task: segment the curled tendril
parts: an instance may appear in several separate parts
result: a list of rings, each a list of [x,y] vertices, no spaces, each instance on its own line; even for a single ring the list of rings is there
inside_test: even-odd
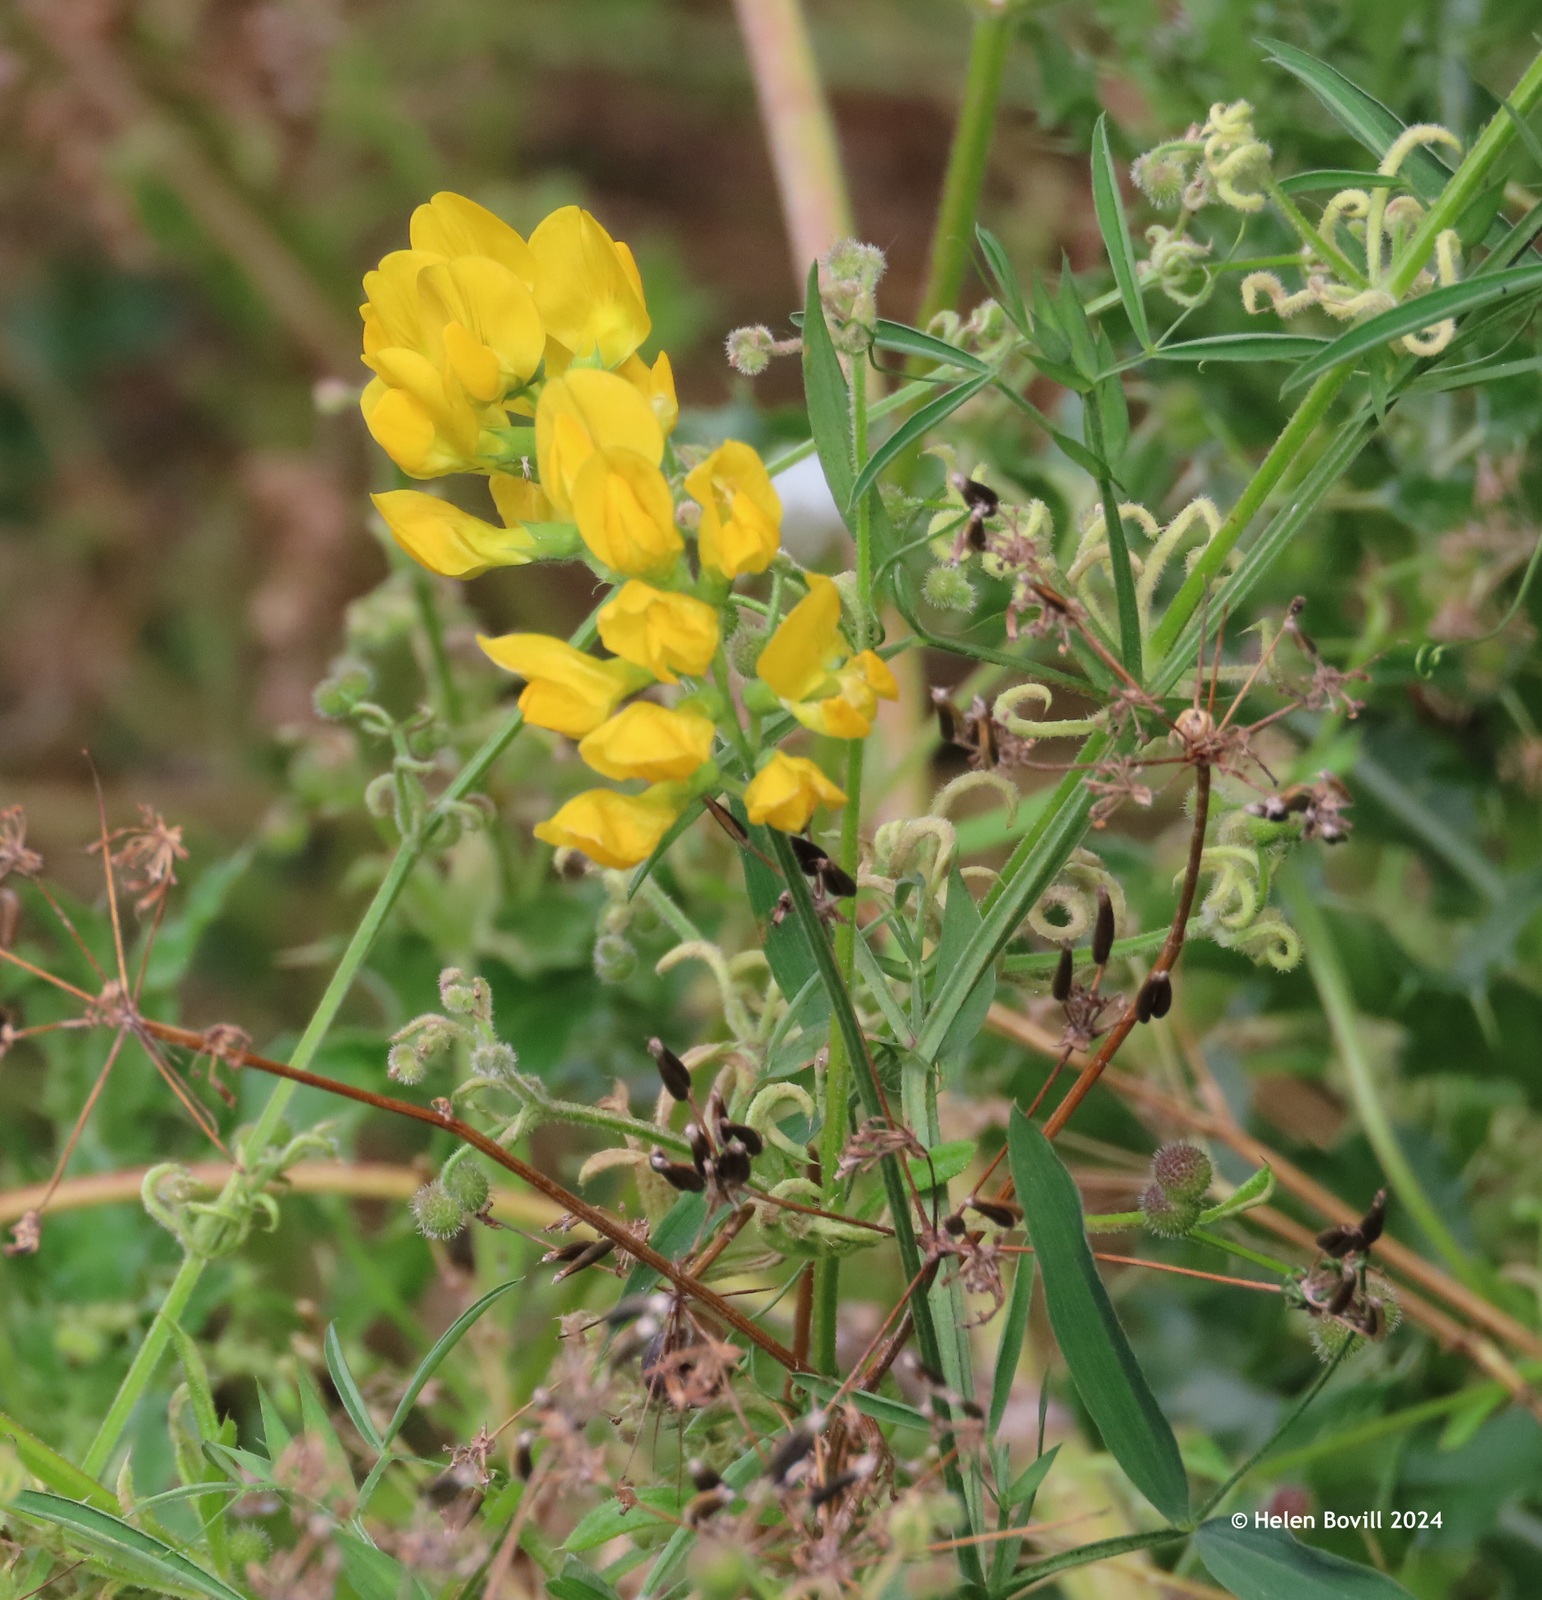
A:
[[[1226,813],[1218,830],[1218,842],[1204,848],[1199,871],[1211,879],[1194,922],[1194,931],[1224,948],[1238,950],[1257,963],[1266,963],[1279,972],[1289,971],[1300,961],[1302,950],[1299,938],[1277,909],[1267,904],[1271,872],[1269,855],[1248,837],[1249,818],[1241,811]]]
[[[1127,534],[1137,532],[1150,542],[1151,548],[1143,557],[1131,551],[1130,564],[1136,579],[1137,610],[1143,637],[1149,638],[1153,627],[1152,612],[1157,587],[1174,554],[1198,531],[1204,536],[1189,550],[1185,563],[1191,568],[1218,531],[1223,519],[1215,503],[1207,497],[1199,497],[1185,505],[1164,528],[1146,506],[1133,502],[1120,504],[1119,515]],[[1106,622],[1096,595],[1089,590],[1089,580],[1094,569],[1111,575],[1111,558],[1107,537],[1107,520],[1102,506],[1097,506],[1086,522],[1067,576],[1085,605]],[[1254,274],[1248,279],[1269,278],[1279,287],[1269,274]]]
[[[1247,213],[1260,212],[1267,201],[1264,189],[1270,180],[1271,148],[1257,137],[1253,124],[1253,109],[1248,101],[1241,100],[1228,104],[1218,102],[1211,107],[1208,120],[1200,132],[1204,169],[1217,198],[1233,209]]]
[[[814,1103],[809,1094],[799,1086],[785,1081],[768,1084],[754,1095],[745,1114],[745,1121],[758,1132],[766,1143],[800,1165],[807,1160],[807,1149],[781,1131],[778,1120],[787,1113],[781,1108],[791,1105],[795,1111],[811,1121],[814,1116]]]
[[[692,960],[700,961],[707,967],[717,986],[725,1019],[736,1039],[748,1043],[757,1037],[756,1025],[739,991],[739,986],[729,962],[718,945],[706,940],[690,940],[680,944],[665,953],[656,963],[655,970],[661,976],[683,963]]]
[[[1018,707],[1027,702],[1035,702],[1047,711],[1052,703],[1052,692],[1042,684],[1029,682],[1012,687],[998,695],[992,708],[992,716],[1014,735],[1029,740],[1076,735],[1086,735],[1097,731],[1099,724],[1093,719],[1029,719],[1017,715]]]
[[[1002,773],[995,771],[968,771],[951,780],[936,793],[930,808],[931,814],[940,818],[948,817],[954,805],[966,795],[988,789],[996,793],[1003,801],[1007,810],[1007,827],[1011,827],[1015,821],[1021,797],[1020,789]]]
[[[1108,891],[1115,916],[1116,933],[1123,935],[1131,931],[1128,909],[1122,886],[1096,854],[1084,848],[1078,848],[1073,853],[1059,881],[1049,887],[1027,914],[1026,924],[1040,937],[1052,943],[1078,943],[1091,932],[1097,913],[1097,891],[1100,886]],[[1066,921],[1053,923],[1046,914],[1055,907],[1065,912]]]
[[[755,1225],[768,1245],[782,1254],[825,1259],[847,1255],[878,1242],[879,1234],[835,1220],[777,1206],[763,1201],[755,1206]],[[819,1205],[822,1201],[822,1191],[819,1185],[804,1177],[793,1177],[776,1185],[767,1192],[773,1198],[791,1200],[803,1205]]]
[[[943,816],[926,815],[884,824],[877,829],[874,838],[872,872],[879,878],[887,880],[891,893],[894,881],[904,875],[914,861],[921,864],[929,896],[935,901],[957,854],[957,836],[952,823]],[[922,861],[928,842],[931,846],[929,858]]]

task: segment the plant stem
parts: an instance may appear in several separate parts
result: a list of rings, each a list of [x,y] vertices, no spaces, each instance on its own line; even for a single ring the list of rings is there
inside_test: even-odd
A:
[[[1310,250],[1315,250],[1338,274],[1345,283],[1361,289],[1366,286],[1366,275],[1334,244],[1314,226],[1277,182],[1271,179],[1265,190],[1294,230]]]
[[[1188,1233],[1190,1238],[1261,1267],[1277,1276],[1289,1278],[1294,1277],[1294,1270],[1289,1264],[1202,1228],[1195,1227]]]
[[[926,283],[916,321],[923,330],[937,312],[955,308],[962,286],[995,123],[1005,60],[1012,30],[1012,18],[1007,6],[993,6],[976,12],[962,102],[953,138],[932,243]]]
[[[455,682],[446,647],[443,621],[439,613],[433,580],[424,569],[414,566],[412,577],[415,600],[428,645],[428,671],[426,675],[442,716],[452,728],[459,727],[463,717],[463,705],[458,686]]]
[[[289,1061],[293,1067],[307,1069],[319,1050],[405,884],[451,806],[476,787],[524,726],[524,715],[516,710],[478,749],[423,818],[417,830],[401,842],[385,876],[358,926]],[[144,1394],[170,1338],[170,1323],[180,1322],[208,1261],[189,1254],[183,1261],[81,1464],[90,1476],[100,1477]],[[243,1147],[253,1156],[271,1146],[297,1086],[290,1081],[277,1082]],[[239,1205],[245,1176],[240,1170],[233,1174],[221,1196],[221,1204]],[[580,648],[592,641],[597,629],[591,613],[570,638]]]
[[[1139,610],[1128,545],[1110,464],[1105,457],[1105,441],[1097,387],[1082,396],[1084,429],[1087,446],[1101,465],[1097,480],[1103,510],[1120,636],[1120,652],[1124,668],[1138,685],[1143,680],[1143,652]],[[1118,378],[1106,380],[1117,384]]]
[[[1419,1183],[1400,1144],[1380,1094],[1359,1028],[1347,974],[1316,896],[1307,889],[1294,866],[1287,866],[1279,880],[1282,896],[1304,943],[1309,969],[1348,1080],[1351,1095],[1364,1132],[1394,1194],[1426,1238],[1460,1281],[1479,1294],[1486,1292],[1483,1280]]]
[[[852,214],[833,119],[823,91],[807,25],[799,0],[735,0],[735,9],[748,58],[782,208],[795,286],[801,290],[811,262],[823,256],[839,238],[853,232]]]

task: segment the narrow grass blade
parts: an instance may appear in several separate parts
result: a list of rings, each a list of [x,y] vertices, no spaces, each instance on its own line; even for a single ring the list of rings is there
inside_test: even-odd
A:
[[[377,1453],[384,1448],[384,1442],[369,1415],[357,1382],[348,1365],[337,1331],[335,1322],[329,1322],[324,1339],[324,1356],[329,1373],[345,1409],[362,1437]]]
[[[1190,362],[1233,361],[1295,361],[1310,358],[1323,350],[1330,341],[1321,338],[1285,333],[1239,333],[1206,337],[1157,347],[1150,353],[1153,359]]]
[[[1025,334],[1029,331],[1029,323],[1021,290],[1002,242],[987,228],[977,224],[975,232],[976,239],[985,262],[986,272],[1000,304],[1019,331]]]
[[[990,370],[986,363],[973,354],[908,325],[880,318],[875,329],[875,343],[880,348],[981,374]]]
[[[1132,329],[1141,346],[1149,352],[1152,348],[1152,339],[1141,292],[1135,259],[1108,134],[1108,120],[1106,112],[1098,117],[1092,140],[1092,188],[1095,211],[1121,300]]]
[[[816,264],[810,267],[802,331],[805,398],[815,449],[829,487],[842,516],[851,528],[852,487],[855,480],[848,385],[824,318]]]
[[[1082,1400],[1108,1448],[1133,1483],[1170,1522],[1181,1523],[1189,1516],[1189,1488],[1176,1440],[1141,1371],[1109,1299],[1086,1240],[1079,1196],[1073,1179],[1040,1130],[1015,1110],[1008,1130],[1011,1170],[1042,1278],[1052,1328]]]
[[[1398,186],[1404,181],[1400,176],[1353,169],[1317,169],[1294,175],[1279,182],[1280,191],[1292,196],[1305,193],[1334,192],[1347,188],[1367,189]]]
[[[916,411],[874,451],[851,487],[848,505],[852,510],[872,488],[885,468],[917,440],[937,426],[993,381],[993,375],[986,371],[946,391]]]
[[[1303,1544],[1282,1531],[1233,1526],[1229,1518],[1219,1518],[1202,1524],[1195,1536],[1194,1544],[1209,1573],[1239,1600],[1409,1600],[1409,1592],[1388,1575]]]
[[[118,1508],[116,1498],[109,1490],[61,1455],[7,1414],[0,1410],[0,1443],[9,1442],[30,1474],[70,1500],[85,1502],[97,1509],[112,1512]]]
[[[1017,1371],[1027,1327],[1034,1283],[1034,1257],[1019,1255],[1014,1272],[1013,1286],[1002,1325],[996,1360],[988,1419],[988,1434],[993,1438],[1001,1426]]]
[[[1165,1528],[1148,1532],[1118,1536],[1061,1552],[1016,1570],[1008,1584],[992,1600],[1013,1600],[1056,1574],[1136,1551],[1151,1548],[1184,1537],[1181,1529]]]

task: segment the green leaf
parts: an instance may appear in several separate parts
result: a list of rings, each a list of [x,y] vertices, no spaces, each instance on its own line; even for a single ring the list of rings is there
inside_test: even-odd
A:
[[[54,1450],[8,1414],[0,1410],[0,1442],[10,1442],[29,1473],[72,1501],[81,1501],[103,1511],[115,1512],[119,1505],[112,1492]]]
[[[1198,362],[1221,361],[1294,361],[1311,357],[1321,351],[1330,341],[1301,334],[1267,333],[1241,333],[1206,337],[1158,347],[1150,353],[1154,359]]]
[[[1384,187],[1396,187],[1405,181],[1400,175],[1385,175],[1377,172],[1352,169],[1318,169],[1305,172],[1280,181],[1279,188],[1288,195],[1318,192],[1334,192],[1347,188],[1370,189]]]
[[[785,997],[800,995],[817,972],[816,958],[799,920],[785,916],[778,922],[771,921],[783,888],[783,880],[767,862],[773,850],[769,829],[749,823],[741,800],[731,799],[728,809],[748,835],[751,847],[740,847],[747,896],[754,919],[766,928],[763,946],[772,974]]]
[[[1148,1532],[1118,1536],[1069,1549],[1017,1569],[1012,1575],[1010,1586],[1000,1591],[993,1600],[1012,1600],[1041,1584],[1045,1579],[1061,1572],[1092,1564],[1121,1555],[1171,1542],[1184,1536],[1179,1529],[1165,1528]]]
[[[263,1425],[264,1448],[270,1461],[276,1461],[292,1441],[292,1434],[283,1421],[276,1404],[266,1389],[259,1381],[257,1385],[260,1411]]]
[[[1068,257],[1063,253],[1060,279],[1055,302],[1058,321],[1069,343],[1072,363],[1089,388],[1098,377],[1100,370],[1099,356],[1091,325],[1077,288]]]
[[[296,1378],[299,1394],[303,1431],[321,1444],[331,1464],[337,1467],[352,1485],[353,1477],[347,1454],[326,1410],[319,1391],[308,1369],[302,1366],[297,1369]]]
[[[245,1600],[244,1596],[161,1540],[96,1507],[51,1494],[24,1490],[9,1503],[8,1511],[58,1526],[85,1547],[162,1586],[157,1592],[169,1594],[207,1596],[214,1600]]]
[[[1032,1500],[1054,1462],[1061,1445],[1055,1444],[1026,1469],[1009,1487],[1005,1496],[1007,1503],[1015,1507]]]
[[[1027,1331],[1034,1281],[1034,1257],[1023,1254],[1017,1258],[1012,1289],[1002,1323],[993,1378],[988,1420],[988,1434],[993,1437],[1000,1428],[1010,1397]]]
[[[986,363],[973,354],[908,325],[880,318],[876,323],[875,342],[881,348],[982,374],[990,370]]]
[[[1071,339],[1063,325],[1060,311],[1047,289],[1042,278],[1035,273],[1032,287],[1033,309],[1032,327],[1034,342],[1048,362],[1060,366],[1070,361],[1072,353]]]
[[[379,1448],[383,1450],[393,1441],[406,1421],[419,1394],[455,1346],[490,1307],[522,1282],[522,1278],[517,1278],[496,1286],[464,1311],[438,1339],[417,1366],[381,1438]]]
[[[852,487],[855,479],[848,384],[825,322],[818,280],[817,262],[810,267],[802,333],[805,398],[815,450],[837,507],[853,534],[849,509],[853,503]]]
[[[1283,388],[1288,391],[1309,382],[1328,370],[1349,362],[1402,336],[1418,333],[1436,323],[1506,299],[1522,304],[1522,298],[1542,289],[1542,263],[1533,263],[1478,277],[1418,296],[1371,318],[1333,340],[1289,375]]]
[[[671,1526],[668,1522],[652,1516],[639,1507],[628,1508],[614,1498],[593,1508],[583,1516],[562,1545],[568,1551],[581,1552],[596,1548],[619,1536],[633,1537],[641,1532],[654,1531],[662,1534]],[[635,1492],[641,1506],[664,1512],[672,1517],[679,1516],[682,1498],[671,1484],[661,1487],[645,1487]]]
[[[935,963],[936,983],[944,980],[954,969],[980,928],[980,912],[959,869],[955,866],[951,869]],[[989,966],[980,976],[958,1010],[941,1045],[940,1055],[943,1059],[961,1057],[978,1034],[995,996],[996,978],[993,968]]]
[[[203,1455],[226,1476],[236,1483],[246,1483],[243,1472],[263,1483],[273,1483],[272,1462],[267,1458],[235,1446],[206,1440],[202,1444]]]
[[[976,1141],[967,1138],[937,1144],[929,1148],[926,1158],[910,1157],[909,1166],[919,1192],[925,1195],[934,1188],[945,1189],[946,1184],[968,1168],[977,1150]]]
[[[884,469],[914,442],[933,429],[993,381],[993,375],[987,371],[945,391],[917,410],[874,451],[855,480],[850,491],[848,507],[854,507],[871,489]]]
[[[430,1600],[429,1591],[413,1574],[391,1555],[346,1530],[336,1530],[330,1537],[341,1555],[344,1576],[361,1600]]]
[[[1092,188],[1095,212],[1122,303],[1136,337],[1143,348],[1149,351],[1152,347],[1152,338],[1145,310],[1126,218],[1109,140],[1107,113],[1098,117],[1092,140]]]
[[[1051,1326],[1081,1398],[1109,1450],[1138,1489],[1170,1522],[1181,1523],[1189,1516],[1188,1485],[1177,1443],[1138,1365],[1107,1294],[1086,1239],[1079,1196],[1074,1181],[1038,1127],[1014,1109],[1009,1130],[1010,1167],[1042,1278]]]
[[[329,1322],[324,1339],[324,1356],[328,1370],[344,1407],[363,1439],[378,1453],[384,1448],[384,1442],[369,1415],[356,1380],[349,1367],[337,1331],[336,1322]]]
[[[618,1591],[600,1575],[570,1554],[567,1558],[559,1575],[546,1581],[546,1593],[558,1600],[619,1600]]]
[[[650,1242],[656,1250],[670,1260],[675,1261],[703,1237],[703,1228],[707,1218],[708,1204],[705,1193],[684,1192],[680,1194],[650,1236]],[[633,1267],[622,1292],[622,1298],[650,1291],[659,1281],[658,1271],[640,1262]]]
[[[1274,1176],[1270,1167],[1266,1165],[1256,1171],[1225,1200],[1201,1213],[1200,1222],[1211,1223],[1240,1213],[1256,1205],[1264,1203],[1272,1195],[1275,1185]]]
[[[933,1420],[921,1411],[901,1401],[861,1389],[844,1391],[842,1400],[878,1422],[920,1431],[929,1431]],[[843,1386],[836,1379],[814,1374],[800,1373],[791,1379],[795,1387],[826,1401],[833,1399]]]
[[[1303,1544],[1281,1530],[1232,1527],[1229,1517],[1202,1523],[1193,1541],[1210,1575],[1241,1600],[1400,1600],[1409,1600],[1408,1591],[1386,1574]]]
[[[996,298],[1019,331],[1027,335],[1030,326],[1019,285],[1004,247],[994,233],[978,224],[975,233]]]
[[[1518,376],[1528,375],[1542,370],[1542,356],[1505,361],[1475,362],[1448,369],[1440,368],[1416,378],[1407,387],[1408,393],[1433,393],[1469,387],[1476,387]]]
[[[146,971],[143,989],[150,994],[166,993],[181,983],[204,934],[221,913],[232,889],[251,864],[255,854],[255,845],[247,845],[231,856],[202,872],[187,895],[178,915],[167,920],[156,938]]]

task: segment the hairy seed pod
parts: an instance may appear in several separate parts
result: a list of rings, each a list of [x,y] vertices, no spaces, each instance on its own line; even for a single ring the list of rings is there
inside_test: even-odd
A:
[[[705,1176],[693,1167],[671,1162],[663,1150],[655,1148],[650,1155],[649,1164],[651,1169],[677,1190],[684,1192],[704,1192],[706,1185]]]
[[[1367,1249],[1381,1237],[1384,1227],[1387,1198],[1387,1190],[1383,1188],[1376,1193],[1367,1212],[1358,1225],[1361,1238],[1360,1249]]]
[[[1115,917],[1110,895],[1106,886],[1099,884],[1097,890],[1097,910],[1092,942],[1092,959],[1098,967],[1105,966],[1111,955],[1115,934]]]
[[[809,1455],[828,1420],[827,1413],[816,1408],[795,1424],[773,1453],[764,1473],[777,1487],[783,1485],[791,1471]]]
[[[478,1214],[487,1206],[490,1196],[490,1184],[485,1170],[475,1161],[463,1160],[441,1172],[440,1180],[448,1194],[468,1213]]]
[[[1321,1231],[1316,1237],[1316,1244],[1323,1253],[1336,1259],[1342,1257],[1354,1249],[1359,1248],[1361,1237],[1358,1227],[1335,1224]]]
[[[698,1172],[704,1171],[706,1163],[712,1156],[712,1145],[704,1132],[696,1122],[690,1122],[685,1126],[683,1133],[691,1148],[694,1164]]]
[[[847,899],[855,896],[858,888],[855,879],[836,863],[826,860],[819,874],[819,879],[826,893],[836,899]]]
[[[819,874],[828,862],[828,856],[823,848],[801,835],[791,834],[787,837],[802,871],[806,876],[813,877]]]
[[[1022,1212],[1020,1207],[1008,1203],[982,1200],[972,1196],[966,1205],[1002,1229],[1010,1229],[1016,1227],[1021,1220]]]
[[[648,1040],[647,1049],[655,1061],[659,1075],[667,1092],[678,1101],[688,1101],[691,1093],[691,1082],[689,1073],[682,1060],[656,1037]]]
[[[1197,1146],[1184,1141],[1176,1141],[1161,1145],[1152,1159],[1152,1177],[1169,1195],[1178,1200],[1199,1200],[1207,1193],[1213,1175],[1212,1164],[1206,1153]]]
[[[1051,989],[1052,997],[1058,1002],[1063,1003],[1070,997],[1074,975],[1074,956],[1070,945],[1064,945],[1062,949],[1052,982]]]
[[[1164,1018],[1170,1010],[1172,1001],[1172,990],[1170,974],[1163,969],[1151,973],[1142,989],[1137,1011],[1138,1019],[1143,1021]],[[1143,1001],[1147,1015],[1140,1017],[1139,1008]]]
[[[996,515],[999,510],[999,495],[991,487],[976,480],[965,478],[959,487],[960,492],[974,519],[981,520]]]
[[[760,1134],[752,1127],[746,1124],[731,1121],[726,1118],[720,1118],[717,1126],[720,1139],[724,1144],[736,1139],[744,1148],[752,1160],[763,1153],[764,1143]]]
[[[719,1183],[728,1187],[737,1187],[749,1181],[751,1170],[750,1155],[744,1145],[737,1140],[731,1140],[721,1149],[716,1159],[716,1173]]]
[[[553,1282],[560,1282],[593,1265],[610,1254],[615,1248],[614,1242],[608,1239],[602,1238],[590,1242],[554,1275]]]

